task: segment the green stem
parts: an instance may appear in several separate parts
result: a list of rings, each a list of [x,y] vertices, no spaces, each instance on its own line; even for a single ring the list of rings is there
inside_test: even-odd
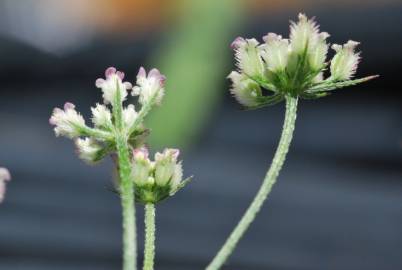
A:
[[[145,205],[145,240],[144,257],[144,261],[143,270],[154,270],[155,246],[155,206],[153,203],[149,203]]]
[[[236,246],[257,215],[275,183],[277,178],[286,158],[293,135],[296,119],[298,98],[286,97],[286,111],[281,138],[270,167],[257,194],[249,207],[225,243],[212,261],[205,270],[219,270],[234,250]]]
[[[129,152],[128,137],[124,131],[122,110],[123,112],[123,107],[118,84],[116,80],[116,95],[113,104],[113,114],[114,118],[116,146],[118,158],[118,167],[120,182],[120,192],[122,211],[123,225],[122,223],[123,231],[123,270],[137,270],[137,250],[136,227],[135,202],[134,183],[131,178],[131,164]]]
[[[116,144],[118,156],[120,183],[120,191],[123,222],[123,270],[137,270],[137,257],[136,231],[135,210],[134,185],[131,176],[131,165],[129,157],[128,145],[124,137],[120,136],[117,139]]]

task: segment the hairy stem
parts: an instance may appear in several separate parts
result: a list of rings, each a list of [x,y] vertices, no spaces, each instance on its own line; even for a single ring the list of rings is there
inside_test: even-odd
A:
[[[206,270],[219,270],[234,250],[236,246],[255,218],[269,194],[277,178],[286,158],[293,135],[297,111],[297,98],[286,97],[286,111],[281,138],[270,167],[257,194],[249,207],[225,243],[212,261],[207,267]]]
[[[115,124],[115,132],[116,146],[118,158],[118,167],[120,182],[120,192],[122,211],[123,225],[122,223],[123,231],[123,270],[137,270],[137,250],[136,227],[135,202],[134,183],[131,178],[131,165],[129,152],[128,137],[123,131],[122,100],[121,101],[120,91],[117,83],[117,87],[116,96],[113,105],[113,113]]]
[[[129,157],[128,145],[125,139],[121,137],[118,137],[116,147],[117,147],[118,159],[120,182],[120,193],[122,210],[123,224],[123,270],[136,270],[137,258],[136,228],[135,213],[135,209],[134,186],[131,177],[131,165]]]
[[[143,270],[152,270],[154,269],[155,247],[155,229],[156,231],[155,222],[155,206],[153,203],[149,203],[145,205],[145,240],[144,259]]]

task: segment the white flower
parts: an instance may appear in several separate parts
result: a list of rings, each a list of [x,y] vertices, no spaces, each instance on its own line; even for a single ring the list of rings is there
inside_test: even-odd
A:
[[[177,168],[177,158],[179,154],[179,149],[166,149],[161,153],[155,153],[155,180],[158,185],[163,186],[167,185],[168,183],[172,186],[173,182],[178,182],[179,184],[181,180],[181,172]],[[177,175],[178,172],[180,175]]]
[[[333,44],[332,47],[336,52],[336,54],[332,59],[330,68],[331,72],[331,77],[336,80],[347,80],[351,78],[355,74],[360,58],[360,54],[358,51],[356,54],[355,50],[356,46],[360,43],[350,40],[342,46],[337,44]]]
[[[232,87],[230,91],[239,103],[247,107],[253,107],[258,105],[259,103],[258,101],[259,93],[261,90],[259,85],[255,82],[242,73],[239,73],[233,70],[227,77],[232,80]]]
[[[135,184],[139,186],[143,186],[153,181],[154,183],[154,181],[148,178],[152,177],[151,172],[153,168],[153,162],[151,162],[148,156],[149,156],[148,150],[144,147],[143,148],[135,149],[133,152],[133,161],[132,178]]]
[[[110,110],[104,105],[102,104],[96,104],[96,107],[92,107],[91,110],[93,115],[92,120],[92,121],[95,126],[95,127],[102,128],[106,128],[110,129],[112,126],[112,118]]]
[[[127,90],[131,89],[132,87],[131,83],[122,81],[124,78],[124,72],[118,71],[113,67],[109,67],[105,72],[106,80],[101,78],[96,80],[96,87],[101,88],[103,92],[104,103],[109,105],[109,103],[113,104],[115,100],[117,92],[118,88],[120,92],[120,102],[123,102],[126,98],[127,94]]]
[[[6,190],[6,182],[10,181],[11,180],[11,176],[9,172],[6,168],[0,167],[0,204],[4,199],[5,194]]]
[[[290,42],[292,51],[298,54],[300,54],[304,52],[307,47],[308,50],[312,50],[314,46],[310,46],[317,43],[319,33],[319,29],[317,25],[313,19],[308,19],[305,14],[300,13],[298,16],[299,20],[297,23],[291,21],[290,34]]]
[[[318,70],[323,69],[328,50],[328,45],[325,40],[330,36],[327,32],[319,32],[319,27],[313,19],[308,19],[305,14],[300,13],[298,17],[299,19],[298,23],[291,22],[291,28],[290,32],[291,48],[292,52],[298,54],[302,54],[306,51],[309,62],[311,66],[314,70]]]
[[[329,34],[325,32],[321,32],[318,36],[315,44],[311,44],[309,53],[308,58],[309,56],[309,62],[311,66],[314,70],[320,70],[324,67],[328,51],[329,46],[326,42],[326,39],[330,36]]]
[[[176,164],[175,165],[175,169],[171,179],[170,186],[171,184],[171,190],[174,191],[178,188],[177,187],[181,184],[183,178],[183,174],[182,163],[180,162]]]
[[[286,68],[288,60],[289,54],[289,43],[288,39],[282,39],[282,36],[278,35],[274,33],[269,33],[263,37],[265,44],[261,45],[262,50],[261,54],[269,70],[274,72],[278,71],[282,71]]]
[[[254,39],[245,39],[241,37],[237,37],[231,44],[231,48],[235,50],[235,57],[237,61],[237,65],[240,71],[251,77],[260,77],[264,75],[265,71],[264,64],[260,55],[261,49],[257,40],[253,38]]]
[[[134,105],[130,104],[123,111],[123,119],[125,127],[131,127],[134,123],[138,115],[138,114],[135,110],[135,109]]]
[[[81,135],[80,128],[85,127],[85,121],[83,117],[75,110],[75,105],[71,103],[67,102],[64,106],[64,110],[59,108],[55,108],[51,117],[49,120],[50,124],[55,126],[54,130],[57,137],[61,135],[71,138],[77,137]]]
[[[100,151],[102,150],[102,146],[97,143],[96,141],[91,138],[87,138],[83,139],[79,138],[75,140],[75,142],[77,149],[78,156],[84,161],[91,164],[96,162],[99,161],[100,156],[99,155]]]
[[[164,86],[166,78],[165,76],[161,74],[159,70],[154,68],[149,72],[147,77],[145,69],[141,66],[137,75],[137,86],[134,87],[132,93],[133,96],[139,96],[139,103],[143,105],[149,102],[153,97],[155,103],[159,105],[160,104],[164,94]]]

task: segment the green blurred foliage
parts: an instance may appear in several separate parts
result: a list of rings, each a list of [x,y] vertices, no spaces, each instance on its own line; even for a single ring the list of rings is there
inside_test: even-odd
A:
[[[228,89],[224,89],[226,73],[225,68],[230,60],[231,51],[229,45],[234,36],[235,30],[242,20],[242,0],[192,0],[190,1],[180,1],[182,13],[168,35],[166,42],[156,54],[152,64],[157,67],[167,76],[166,87],[166,95],[161,107],[155,109],[148,119],[147,125],[152,129],[150,144],[157,149],[163,146],[176,147],[187,147],[195,140],[205,126],[206,122],[213,112],[220,99]]]

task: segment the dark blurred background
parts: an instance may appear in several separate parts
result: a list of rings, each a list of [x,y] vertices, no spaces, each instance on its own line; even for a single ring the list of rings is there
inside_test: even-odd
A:
[[[0,270],[64,270],[121,269],[121,222],[119,198],[111,192],[112,165],[109,159],[94,167],[86,165],[77,158],[70,140],[55,137],[48,121],[52,108],[68,101],[74,102],[89,122],[89,108],[101,99],[100,90],[94,87],[95,78],[102,77],[106,67],[115,66],[124,71],[133,82],[139,66],[158,67],[168,78],[164,103],[147,120],[152,130],[151,145],[158,151],[164,146],[183,148],[185,175],[195,175],[193,182],[174,197],[160,204],[157,210],[157,270],[204,269],[245,210],[258,188],[272,157],[279,137],[284,111],[283,104],[255,111],[242,111],[228,92],[228,82],[225,77],[235,65],[229,43],[237,36],[260,37],[268,32],[276,32],[288,36],[288,19],[295,19],[300,11],[316,17],[324,31],[330,32],[332,43],[343,43],[350,39],[360,41],[363,58],[357,76],[380,74],[380,78],[366,84],[338,91],[325,99],[301,102],[295,137],[287,162],[268,202],[225,268],[229,270],[323,270],[379,270],[402,270],[402,121],[400,75],[402,68],[402,2],[395,0],[373,1],[342,0],[334,1],[314,0],[284,1],[196,0],[153,1],[139,0],[0,0],[0,165],[8,167],[13,176],[5,202],[0,207]],[[142,252],[142,210],[138,206],[140,246]]]

